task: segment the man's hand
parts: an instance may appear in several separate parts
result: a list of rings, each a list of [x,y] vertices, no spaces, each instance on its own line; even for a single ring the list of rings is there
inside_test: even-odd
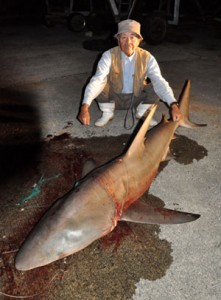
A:
[[[174,102],[175,103],[172,103],[170,107],[171,111],[171,114],[173,121],[178,121],[182,118],[182,114],[178,106],[178,104]]]
[[[83,125],[90,125],[90,115],[88,107],[90,107],[86,104],[83,104],[81,107],[80,112],[78,118]]]

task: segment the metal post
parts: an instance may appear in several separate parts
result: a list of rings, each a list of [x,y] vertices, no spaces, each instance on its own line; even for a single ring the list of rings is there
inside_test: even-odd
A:
[[[115,18],[115,20],[117,23],[120,19],[120,17],[118,9],[114,0],[108,0],[112,11]]]
[[[128,18],[130,18],[131,15],[137,0],[133,0],[128,14]]]
[[[179,14],[180,0],[175,0],[174,3],[174,10],[173,19],[172,21],[168,21],[168,23],[174,25],[178,25],[179,18]]]

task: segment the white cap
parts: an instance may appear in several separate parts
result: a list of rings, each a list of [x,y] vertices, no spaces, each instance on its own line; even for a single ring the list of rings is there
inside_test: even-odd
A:
[[[116,37],[119,35],[119,34],[127,32],[133,33],[137,35],[142,39],[143,39],[142,35],[140,33],[140,28],[141,26],[139,22],[129,19],[125,20],[124,20],[118,23],[118,32],[113,36]]]

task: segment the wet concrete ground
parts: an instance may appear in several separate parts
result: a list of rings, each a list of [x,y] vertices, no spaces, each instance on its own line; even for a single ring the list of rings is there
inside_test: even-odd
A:
[[[215,31],[211,32],[206,28],[187,30],[189,38],[188,43],[175,43],[169,40],[157,47],[145,45],[156,57],[160,63],[163,74],[171,84],[177,97],[186,79],[190,79],[192,84],[190,110],[192,119],[199,123],[207,123],[208,127],[196,130],[178,129],[178,139],[174,140],[171,147],[178,156],[163,167],[144,198],[154,204],[201,214],[201,218],[193,223],[169,226],[153,226],[121,223],[113,233],[94,243],[82,251],[48,266],[27,272],[19,272],[14,269],[13,261],[17,249],[34,225],[50,204],[70,189],[75,181],[79,177],[84,160],[91,156],[100,164],[119,154],[123,149],[133,130],[128,131],[123,128],[124,111],[117,112],[114,120],[102,130],[94,128],[93,123],[100,114],[95,103],[91,107],[92,123],[89,127],[83,127],[76,119],[83,86],[90,75],[93,64],[99,52],[82,49],[82,41],[86,40],[83,34],[73,35],[62,25],[48,28],[38,25],[16,27],[12,26],[1,28],[1,60],[2,70],[0,78],[1,161],[0,199],[1,203],[0,240],[1,253],[0,268],[0,291],[12,295],[30,295],[37,294],[36,299],[125,299],[144,300],[197,299],[218,299],[221,292],[219,282],[221,268],[220,233],[220,148],[221,144],[220,119],[221,112],[220,105],[221,90],[220,63],[220,39]],[[167,113],[165,106],[161,103],[155,119],[159,120],[162,112]],[[35,188],[37,183],[40,187],[40,192],[34,197],[29,197]],[[26,203],[21,202],[30,198]]]

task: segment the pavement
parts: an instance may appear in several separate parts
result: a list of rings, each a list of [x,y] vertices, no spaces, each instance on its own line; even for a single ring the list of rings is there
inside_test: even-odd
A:
[[[179,32],[173,30],[166,40],[160,45],[154,46],[143,43],[142,47],[149,50],[157,59],[163,74],[170,84],[177,99],[186,79],[191,79],[191,91],[190,118],[197,123],[207,123],[207,127],[196,129],[179,128],[177,132],[195,141],[208,151],[208,155],[187,165],[171,161],[151,185],[150,192],[163,200],[168,208],[174,208],[174,203],[178,203],[178,209],[201,214],[201,218],[194,222],[182,225],[168,226],[160,226],[160,238],[171,242],[173,262],[163,277],[156,280],[149,280],[142,278],[137,282],[132,299],[137,300],[183,300],[187,299],[202,300],[219,300],[221,293],[221,286],[220,282],[221,274],[221,187],[220,183],[221,173],[221,157],[220,153],[221,141],[221,78],[220,74],[221,56],[221,30],[204,24],[196,26],[187,26]],[[2,95],[22,95],[21,99],[25,99],[35,109],[29,111],[29,120],[35,120],[32,125],[38,128],[38,134],[43,138],[68,133],[73,137],[88,138],[106,136],[118,136],[122,134],[130,134],[134,130],[126,130],[123,126],[124,111],[117,111],[114,120],[103,128],[96,128],[92,125],[101,114],[95,102],[91,105],[91,125],[86,127],[80,124],[77,117],[83,89],[92,72],[94,64],[100,52],[87,50],[82,47],[82,42],[87,39],[85,33],[75,34],[67,30],[63,23],[49,28],[39,24],[20,25],[18,26],[9,25],[1,27],[0,32],[1,45],[0,52],[0,85]],[[5,140],[9,141],[14,138],[10,136],[5,122],[0,136],[2,145]],[[155,119],[160,120],[162,112],[168,113],[167,108],[161,103]]]

